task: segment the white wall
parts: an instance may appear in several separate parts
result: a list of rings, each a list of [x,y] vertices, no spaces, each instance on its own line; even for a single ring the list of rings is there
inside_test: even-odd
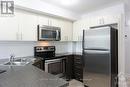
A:
[[[125,10],[126,14],[125,17],[126,15],[126,23],[125,28],[126,26],[125,33],[127,36],[125,39],[125,53],[126,51],[125,55],[126,55],[125,68],[126,73],[130,74],[130,45],[129,47],[130,43],[130,9],[128,8],[129,6],[126,6]],[[126,4],[128,5],[128,3]]]
[[[125,55],[126,54],[125,67],[126,71],[125,69],[126,73],[130,74],[130,45],[129,47],[130,43],[130,26],[127,26],[126,28],[126,32],[125,32],[127,36],[125,40],[125,53],[126,51]]]

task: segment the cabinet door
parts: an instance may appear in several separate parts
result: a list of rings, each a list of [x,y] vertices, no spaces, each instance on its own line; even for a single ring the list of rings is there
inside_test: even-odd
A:
[[[87,22],[86,22],[82,20],[74,22],[73,27],[73,41],[82,41],[83,33],[83,29],[87,29],[88,25],[87,27]]]
[[[17,40],[18,38],[18,17],[19,19],[18,15],[19,16],[16,12],[14,16],[5,16],[7,17],[1,16],[0,19],[0,40],[8,40],[6,41],[10,40],[8,41],[13,40]]]
[[[73,66],[74,62],[74,56],[72,55],[70,55],[66,57],[66,79],[69,80],[73,79],[74,77],[73,67],[74,65]]]
[[[80,55],[74,55],[74,68],[73,66],[74,70],[74,78],[77,80],[81,81],[82,83],[83,79],[83,65],[82,56]]]
[[[60,23],[61,31],[61,41],[72,41],[72,38],[73,26],[72,22],[66,20],[62,20]]]
[[[60,19],[56,18],[49,18],[48,21],[50,26],[60,27]]]
[[[48,17],[43,15],[39,15],[38,18],[38,24],[41,25],[49,25],[49,18]]]
[[[44,70],[43,66],[44,68],[43,60],[36,60],[33,64],[33,65],[42,70]]]
[[[80,31],[80,21],[77,21],[73,23],[73,41],[78,41],[78,38],[80,34],[79,29]]]
[[[105,16],[103,17],[104,21],[104,24],[109,24],[118,23],[119,19],[119,16],[115,15],[108,15],[110,16]]]
[[[38,25],[37,20],[37,16],[35,14],[26,12],[19,13],[22,14],[20,16],[20,20],[19,25],[20,31],[19,31],[21,36],[21,40],[26,41],[37,41],[37,23]]]
[[[94,21],[97,21],[95,22],[96,24],[94,24],[94,26],[99,26],[99,25],[107,25],[108,24],[118,23],[119,20],[119,16],[116,15],[113,16],[113,15],[106,15],[106,16],[97,17],[93,19],[93,23],[94,23]],[[97,22],[97,23],[96,22]]]
[[[99,18],[97,17],[91,17],[87,19],[89,22],[90,27],[97,26],[101,23],[99,23]]]

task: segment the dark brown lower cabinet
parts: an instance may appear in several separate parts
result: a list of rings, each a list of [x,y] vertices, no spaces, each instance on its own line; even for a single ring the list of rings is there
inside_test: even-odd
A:
[[[68,81],[74,78],[73,70],[73,66],[74,60],[73,59],[73,55],[70,55],[66,57],[66,78]]]
[[[70,55],[66,57],[66,76],[67,80],[75,79],[82,82],[83,80],[83,69],[82,56],[80,55]]]
[[[82,82],[83,80],[83,65],[82,61],[83,63],[82,59],[82,55],[67,55],[66,57],[65,72],[65,77],[67,81],[72,80],[70,79],[75,79]],[[44,61],[39,59],[40,60],[36,60],[33,65],[39,68],[40,69],[44,70]]]
[[[82,55],[74,55],[74,67],[73,65],[74,78],[75,79],[82,82],[83,80],[83,66]]]
[[[32,64],[35,66],[40,69],[44,70],[44,65],[43,60],[34,60],[36,61]]]

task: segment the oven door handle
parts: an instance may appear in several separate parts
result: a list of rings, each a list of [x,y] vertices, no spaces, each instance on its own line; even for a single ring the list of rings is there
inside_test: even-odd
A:
[[[59,62],[63,62],[61,61],[65,58],[60,58],[62,59],[58,59],[48,60],[45,61],[45,64],[49,64]]]

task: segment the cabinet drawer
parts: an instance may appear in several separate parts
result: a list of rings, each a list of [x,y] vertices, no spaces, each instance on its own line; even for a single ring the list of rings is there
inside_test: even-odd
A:
[[[76,63],[74,63],[74,68],[81,69],[83,68],[82,64]]]
[[[74,66],[81,67],[83,66],[83,64],[79,62],[74,62]]]
[[[74,59],[81,59],[82,57],[82,55],[76,55],[75,54]]]
[[[37,60],[32,64],[35,66],[40,69],[44,70],[44,69],[43,66],[44,68],[43,61],[41,60]]]
[[[84,69],[80,66],[76,66],[74,67],[74,71],[77,70],[75,71],[80,71],[80,72]]]
[[[82,63],[81,59],[74,59],[74,63],[82,64],[80,63]]]
[[[77,75],[78,75],[82,76],[83,74],[83,72],[81,71],[77,71],[75,70],[74,74]]]
[[[82,56],[74,56],[74,63],[78,63],[81,64],[82,62]]]

